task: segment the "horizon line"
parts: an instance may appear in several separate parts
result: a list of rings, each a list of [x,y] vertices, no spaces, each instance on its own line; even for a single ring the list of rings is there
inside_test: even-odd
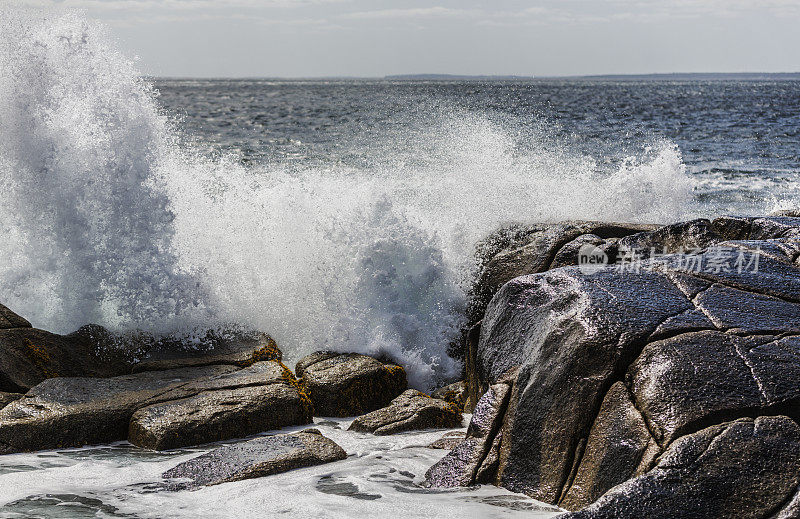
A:
[[[563,75],[529,75],[507,74],[463,74],[441,73],[414,73],[390,74],[381,76],[359,75],[288,76],[191,76],[142,74],[143,77],[158,79],[214,80],[218,79],[237,80],[395,80],[401,81],[416,80],[446,80],[450,79],[497,80],[520,81],[566,79],[650,78],[683,77],[703,76],[708,78],[719,77],[750,77],[754,79],[761,77],[790,76],[797,76],[800,80],[800,70],[791,72],[693,72],[619,73]]]

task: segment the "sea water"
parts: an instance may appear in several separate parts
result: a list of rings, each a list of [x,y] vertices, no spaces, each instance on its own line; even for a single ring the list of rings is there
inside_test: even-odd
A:
[[[134,61],[119,50],[108,30],[75,12],[4,9],[0,19],[0,301],[42,328],[65,334],[90,321],[117,330],[137,328],[164,333],[185,333],[233,323],[271,333],[290,362],[319,348],[387,355],[406,367],[411,385],[426,390],[457,375],[462,367],[445,352],[462,328],[466,295],[475,272],[474,245],[484,236],[507,223],[589,219],[662,223],[726,213],[760,214],[800,203],[800,83],[793,81],[644,81],[544,80],[503,82],[142,78]],[[392,509],[409,517],[451,516],[458,511],[505,518],[537,507],[536,503],[494,488],[430,495],[417,486],[425,470],[444,452],[419,448],[442,432],[379,439],[349,434],[329,424],[322,431],[343,444],[351,458],[329,466],[193,492],[163,493],[149,490],[163,470],[201,451],[149,454],[119,445],[73,451],[6,456],[0,460],[1,514],[155,517],[225,515],[232,507],[246,516],[272,509],[318,517],[370,516]]]

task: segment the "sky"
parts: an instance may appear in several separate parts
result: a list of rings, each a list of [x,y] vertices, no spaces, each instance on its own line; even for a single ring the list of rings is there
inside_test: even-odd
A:
[[[138,57],[142,72],[158,76],[203,77],[308,77],[349,76],[378,77],[394,74],[429,73],[542,76],[692,72],[800,72],[800,0],[552,0],[530,1],[506,0],[483,1],[463,0],[418,1],[384,0],[0,0],[17,5],[83,9],[89,17],[105,22],[127,55]]]

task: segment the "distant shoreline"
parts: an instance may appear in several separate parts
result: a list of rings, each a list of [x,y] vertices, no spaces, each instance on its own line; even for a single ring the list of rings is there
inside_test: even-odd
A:
[[[750,81],[800,81],[800,72],[765,73],[753,72],[743,73],[671,73],[584,75],[572,76],[532,76],[510,75],[467,75],[445,74],[401,74],[378,77],[336,76],[302,77],[199,77],[177,76],[144,76],[149,79],[160,80],[189,80],[207,81],[211,80],[246,81],[367,81],[435,81],[448,82],[452,81],[501,82],[594,81]]]

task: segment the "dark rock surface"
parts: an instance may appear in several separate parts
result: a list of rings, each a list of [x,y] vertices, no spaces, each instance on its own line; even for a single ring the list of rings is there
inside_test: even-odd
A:
[[[582,511],[561,516],[566,519],[597,519],[601,518],[630,519],[653,516],[683,518],[742,518],[771,517],[787,508],[787,504],[795,496],[800,478],[800,428],[796,422],[782,415],[754,418],[746,418],[709,427],[676,440],[661,457],[653,470],[612,489],[596,502]]]
[[[25,319],[15,313],[5,306],[0,303],[0,330],[12,328],[30,328],[31,324]]]
[[[512,390],[511,380],[491,386],[478,402],[467,430],[465,440],[456,445],[453,450],[428,470],[426,474],[426,485],[433,487],[455,487],[468,486],[478,483],[487,482],[485,476],[496,470],[497,453],[502,435],[500,431],[503,418],[506,413]]]
[[[228,331],[208,331],[200,340],[200,347],[191,347],[179,340],[167,340],[147,336],[136,340],[144,353],[132,366],[132,372],[155,371],[188,367],[224,364],[245,367],[259,361],[282,361],[282,353],[273,339],[266,334],[252,331],[226,330]]]
[[[130,418],[140,409],[162,403],[187,399],[200,394],[273,384],[270,373],[279,369],[287,378],[292,375],[276,362],[256,363],[248,369],[239,370],[235,367],[222,365],[149,372],[110,378],[55,378],[46,380],[33,388],[21,399],[14,401],[0,411],[0,453],[6,453],[102,443],[128,438]],[[170,417],[183,424],[186,432],[193,440],[200,440],[198,432],[208,430],[213,439],[219,439],[219,432],[209,431],[207,426],[194,423],[191,418],[176,411]],[[221,423],[223,416],[234,422],[242,418],[241,414],[233,413],[227,415],[219,409],[194,409],[211,416],[218,411],[216,426],[222,427],[221,431],[235,433],[239,425]],[[301,397],[293,401],[302,409],[299,413],[310,418],[310,406],[293,379],[285,378],[280,384],[290,386]],[[153,438],[160,438],[159,434],[163,432],[165,445],[173,442],[169,435],[174,429],[171,424],[161,424],[152,427]],[[282,413],[290,417],[295,410],[283,409]],[[153,446],[158,446],[158,440],[154,440]],[[150,438],[143,433],[141,438]]]
[[[713,221],[697,220],[613,239],[585,231],[556,246],[527,247],[529,265],[551,267],[560,250],[572,242],[615,247],[620,258],[632,248],[646,250],[634,262],[601,268],[591,274],[570,266],[513,279],[497,292],[480,321],[479,340],[474,341],[468,385],[480,394],[494,388],[511,370],[518,369],[501,427],[489,435],[471,435],[428,474],[432,485],[449,486],[488,481],[574,511],[592,504],[585,517],[764,517],[787,512],[798,488],[796,423],[800,416],[800,219],[784,217],[756,218],[723,217]],[[493,264],[514,267],[522,253],[506,253]],[[739,493],[727,506],[711,493],[723,496]],[[732,469],[743,466],[740,477]]]
[[[337,354],[329,352],[316,352],[297,362],[296,371],[301,385],[313,402],[316,416],[328,416],[343,417],[363,414],[386,406],[407,388],[406,372],[400,366],[384,363],[371,357],[354,353],[344,354]]]
[[[416,390],[409,389],[393,400],[389,406],[356,418],[348,429],[358,432],[367,432],[379,435],[388,435],[406,431],[436,428],[449,428],[461,426],[462,417],[461,410],[453,404],[426,395]]]
[[[0,391],[24,392],[46,379],[54,377],[105,377],[118,375],[128,372],[130,368],[123,358],[116,356],[114,352],[101,350],[97,344],[80,334],[60,335],[29,327],[0,329]]]
[[[164,450],[241,437],[286,426],[309,424],[312,418],[312,406],[307,397],[299,391],[294,377],[281,365],[275,362],[259,362],[228,376],[235,384],[231,388],[227,382],[214,386],[203,381],[203,387],[210,388],[191,397],[154,404],[140,409],[134,413],[130,421],[128,439],[133,445],[156,450]]]
[[[345,451],[334,442],[323,436],[315,429],[309,429],[298,433],[263,437],[222,447],[176,466],[163,474],[164,479],[189,479],[190,483],[176,482],[176,488],[192,488],[266,476],[298,468],[327,463],[347,458]]]
[[[440,399],[456,405],[459,409],[463,409],[467,399],[467,387],[465,381],[459,381],[440,388],[434,391],[431,395],[432,398]]]
[[[478,248],[478,255],[484,259],[480,274],[473,290],[470,308],[470,324],[474,324],[481,319],[487,305],[493,296],[505,283],[518,276],[543,272],[558,266],[573,265],[577,264],[577,244],[590,242],[602,248],[609,246],[611,255],[615,257],[615,240],[629,235],[659,229],[656,225],[574,221],[551,224],[542,224],[504,229],[487,238]],[[570,252],[575,252],[575,256],[569,259]]]

